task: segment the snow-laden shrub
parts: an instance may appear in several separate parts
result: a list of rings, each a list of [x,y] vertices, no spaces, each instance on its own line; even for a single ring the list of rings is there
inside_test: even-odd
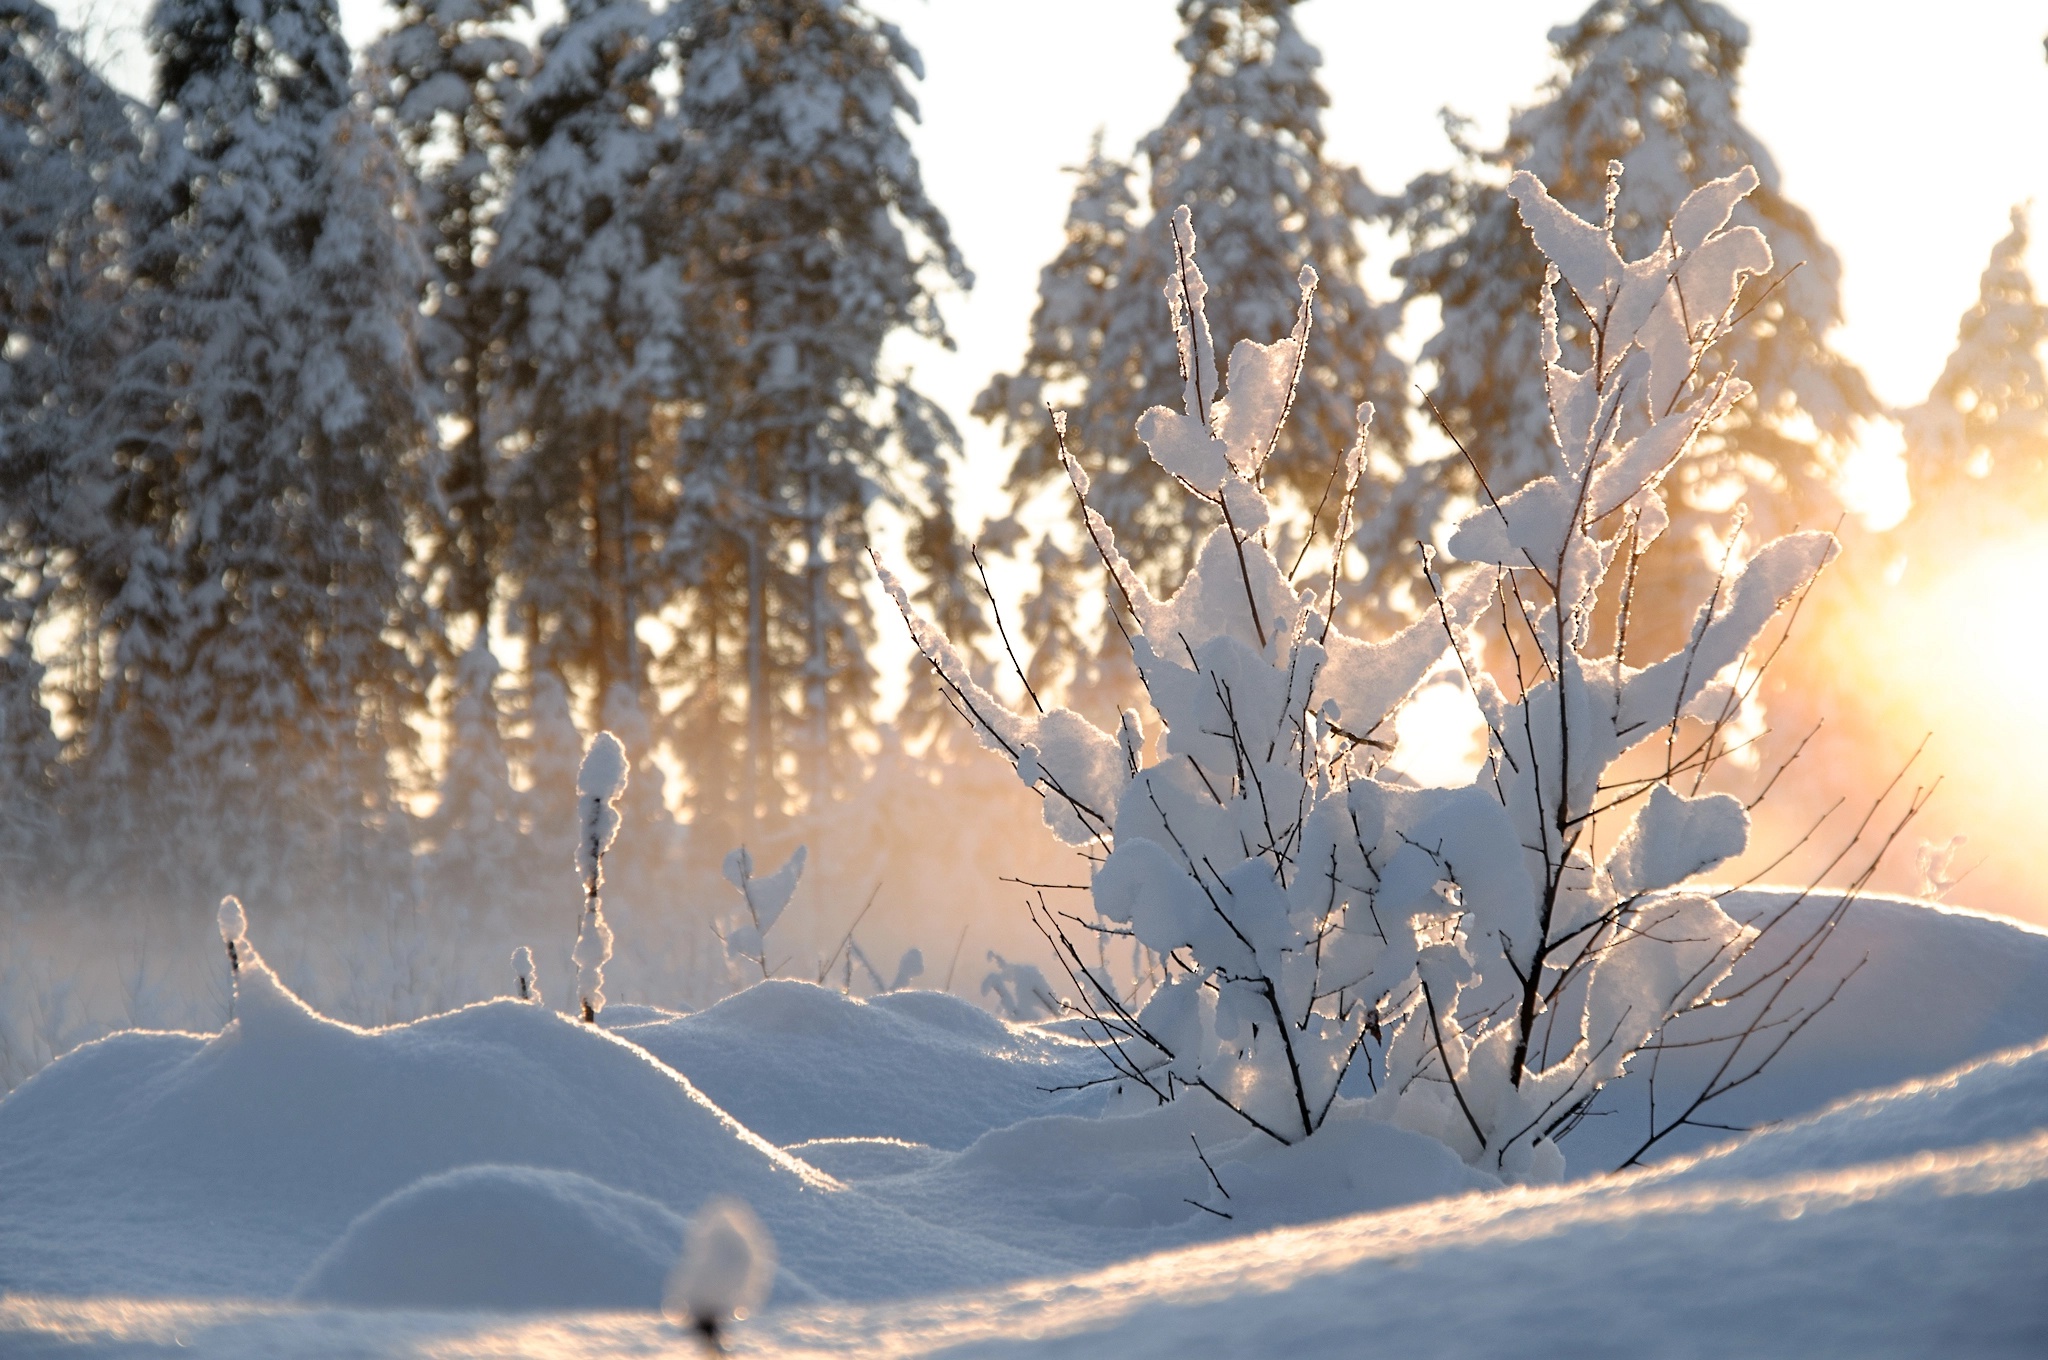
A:
[[[807,846],[798,845],[780,869],[769,875],[756,876],[753,855],[744,845],[728,853],[722,865],[723,876],[741,894],[745,915],[735,915],[724,922],[720,931],[730,961],[755,964],[764,981],[775,972],[768,961],[767,935],[789,904],[801,880],[808,858]]]
[[[1559,1172],[1555,1141],[1671,1018],[1703,1004],[1755,935],[1682,883],[1743,849],[1748,815],[1734,799],[1677,787],[1711,759],[1743,695],[1730,688],[1752,641],[1834,550],[1824,533],[1775,541],[1714,590],[1680,652],[1641,669],[1624,660],[1632,565],[1667,523],[1657,486],[1673,463],[1747,388],[1705,364],[1746,280],[1771,268],[1763,236],[1726,220],[1757,180],[1747,170],[1688,197],[1656,253],[1624,263],[1606,226],[1578,220],[1525,174],[1511,188],[1559,282],[1586,312],[1592,361],[1582,370],[1564,362],[1551,287],[1544,294],[1545,357],[1556,439],[1549,475],[1482,505],[1457,526],[1450,549],[1478,568],[1447,586],[1424,564],[1434,601],[1424,616],[1387,639],[1354,638],[1335,624],[1343,552],[1324,580],[1301,581],[1274,556],[1274,515],[1260,475],[1295,397],[1316,279],[1303,270],[1301,311],[1290,337],[1233,348],[1224,391],[1204,313],[1205,289],[1186,212],[1174,224],[1181,269],[1167,291],[1184,374],[1183,410],[1151,409],[1136,427],[1157,465],[1221,516],[1175,595],[1155,599],[1089,504],[1086,474],[1066,458],[1090,536],[1131,619],[1130,648],[1164,734],[1154,761],[1137,712],[1107,732],[1065,708],[1021,715],[976,682],[964,660],[882,572],[921,649],[981,735],[1044,799],[1047,824],[1093,859],[1094,930],[1127,934],[1165,960],[1166,977],[1139,1006],[1082,956],[1063,912],[1038,912],[1121,1081],[1168,1099],[1192,1087],[1284,1143],[1314,1134],[1350,1075],[1384,1118],[1439,1136],[1473,1163],[1517,1179]],[[1452,645],[1469,672],[1492,734],[1485,769],[1464,788],[1420,789],[1380,774],[1398,708]],[[1495,615],[1524,665],[1510,694],[1472,665],[1474,628]],[[1361,436],[1340,462],[1337,543],[1347,542],[1370,407],[1360,407]],[[1603,585],[1623,594],[1607,611],[1621,642],[1602,656],[1591,649]],[[1617,778],[1616,761],[1661,738],[1665,754],[1644,778]],[[1632,815],[1597,859],[1591,828]]]

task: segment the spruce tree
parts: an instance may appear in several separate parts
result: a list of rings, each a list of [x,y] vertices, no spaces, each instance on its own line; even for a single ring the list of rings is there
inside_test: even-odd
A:
[[[1745,24],[1713,0],[1597,0],[1576,20],[1549,33],[1559,66],[1544,100],[1515,114],[1501,148],[1476,149],[1451,122],[1465,164],[1413,182],[1398,213],[1413,247],[1394,267],[1409,300],[1433,296],[1443,320],[1420,357],[1436,374],[1429,400],[1479,471],[1459,456],[1418,465],[1368,535],[1429,538],[1449,504],[1484,497],[1479,478],[1504,497],[1547,468],[1554,442],[1544,389],[1537,298],[1545,266],[1502,187],[1510,170],[1530,170],[1562,202],[1593,222],[1605,217],[1610,161],[1625,167],[1613,211],[1614,234],[1631,257],[1652,250],[1671,214],[1692,188],[1754,164],[1762,186],[1736,210],[1736,221],[1763,228],[1780,263],[1777,278],[1753,287],[1731,319],[1740,324],[1721,344],[1732,368],[1757,389],[1666,478],[1673,532],[1690,543],[1747,493],[1753,533],[1766,539],[1797,524],[1832,524],[1839,514],[1831,483],[1835,451],[1878,406],[1860,372],[1828,347],[1827,332],[1840,321],[1839,262],[1805,211],[1784,196],[1771,154],[1739,119],[1737,85],[1749,37]],[[1560,295],[1560,339],[1570,356],[1582,349],[1588,327],[1568,295]],[[1709,566],[1701,554],[1690,555],[1689,582],[1663,583],[1690,600]]]
[[[856,4],[809,0],[680,0],[668,10],[680,72],[685,154],[666,211],[685,248],[696,359],[690,390],[696,415],[685,429],[679,476],[686,490],[672,538],[731,566],[719,585],[729,607],[698,616],[696,627],[722,629],[716,649],[690,638],[692,692],[737,690],[745,696],[741,820],[820,805],[850,769],[851,739],[871,722],[873,624],[865,594],[871,509],[884,502],[918,515],[942,511],[948,441],[933,406],[881,365],[883,343],[897,331],[944,338],[931,277],[971,282],[942,216],[926,195],[901,119],[917,115],[903,75],[921,73],[919,58],[900,32]]]
[[[108,612],[121,638],[101,757],[147,808],[174,812],[180,847],[242,874],[284,862],[327,867],[323,883],[345,894],[405,847],[377,834],[393,817],[390,757],[412,743],[407,719],[420,703],[424,679],[415,659],[423,621],[410,567],[409,533],[425,500],[421,476],[426,411],[413,355],[419,274],[402,163],[354,99],[347,49],[332,0],[272,0],[260,7],[217,0],[162,0],[151,19],[161,88],[183,138],[165,157],[165,211],[138,255],[161,285],[155,331],[123,370],[112,452],[121,471],[125,579]]]
[[[54,696],[67,708],[74,732],[88,729],[97,689],[98,630],[92,625],[106,591],[105,471],[90,458],[98,411],[130,330],[121,311],[125,215],[118,197],[141,146],[141,122],[132,106],[95,73],[49,10],[31,0],[0,0],[0,856],[24,855],[8,872],[14,884],[49,862],[25,852],[55,827],[59,744],[48,701]],[[41,636],[68,639],[59,682],[36,655],[38,626],[61,617],[69,625]]]
[[[1326,157],[1321,113],[1330,101],[1317,76],[1322,56],[1297,28],[1293,0],[1180,0],[1184,32],[1177,48],[1190,67],[1187,87],[1165,121],[1140,144],[1148,181],[1145,213],[1130,211],[1126,167],[1096,151],[1080,172],[1061,256],[1044,272],[1029,347],[1018,373],[996,377],[977,402],[976,414],[999,421],[1020,452],[1010,482],[1020,500],[1062,479],[1044,406],[1048,400],[1071,409],[1069,444],[1093,479],[1091,501],[1157,582],[1180,579],[1213,511],[1185,495],[1148,460],[1133,428],[1149,407],[1176,407],[1182,361],[1164,318],[1179,271],[1170,223],[1178,206],[1190,207],[1206,274],[1218,289],[1208,313],[1218,354],[1198,357],[1215,371],[1236,341],[1289,335],[1303,265],[1318,272],[1313,328],[1296,404],[1267,466],[1267,479],[1309,518],[1356,433],[1356,404],[1373,400],[1384,415],[1374,426],[1374,447],[1395,456],[1405,448],[1406,370],[1385,344],[1398,318],[1369,299],[1358,278],[1364,261],[1358,223],[1380,206],[1355,170]],[[1048,598],[1036,606],[1051,637],[1075,629]]]
[[[425,830],[434,847],[427,861],[428,882],[436,903],[454,903],[489,911],[524,897],[536,866],[528,864],[510,792],[510,779],[497,692],[501,669],[484,636],[479,634],[456,662],[446,727],[446,756],[436,809]]]
[[[2048,507],[2048,377],[2044,377],[2041,352],[2048,335],[2048,306],[2038,300],[2024,263],[2030,233],[2026,209],[2014,207],[2011,231],[1995,246],[1981,281],[1978,301],[1961,317],[1956,347],[1925,401],[1905,414],[1908,471],[1917,516],[1980,512],[1991,508],[2038,518]]]
[[[394,0],[396,22],[371,55],[376,98],[385,109],[414,176],[431,267],[421,329],[422,359],[439,413],[453,420],[441,480],[446,525],[436,537],[435,562],[445,606],[482,637],[490,628],[495,579],[491,445],[488,428],[494,319],[488,295],[479,295],[479,274],[495,240],[498,213],[509,189],[515,163],[506,125],[509,104],[532,61],[531,51],[506,28],[524,12],[517,0]]]
[[[995,375],[975,400],[973,415],[1000,425],[1006,441],[1018,449],[1006,482],[1016,508],[1064,481],[1058,442],[1046,408],[1065,408],[1085,420],[1093,409],[1090,391],[1110,393],[1142,385],[1148,376],[1132,366],[1146,356],[1124,352],[1124,369],[1107,370],[1104,346],[1121,292],[1118,284],[1129,261],[1136,200],[1131,193],[1132,166],[1105,153],[1101,131],[1096,132],[1087,160],[1068,171],[1076,180],[1064,226],[1064,245],[1042,271],[1025,357],[1015,373]],[[1107,602],[1093,549],[1044,532],[1031,543],[1037,583],[1021,608],[1021,642],[1029,648],[1025,676],[1046,699],[1077,704],[1093,654],[1091,635],[1115,635],[1115,627],[1102,612]],[[1014,513],[993,545],[1000,550],[1024,541]]]
[[[525,636],[528,668],[553,670],[587,695],[595,713],[616,683],[639,695],[647,682],[636,634],[638,618],[660,595],[646,569],[661,509],[662,481],[650,434],[653,403],[674,393],[683,330],[678,304],[681,269],[649,225],[650,186],[674,156],[676,129],[655,83],[662,59],[653,17],[639,0],[573,0],[563,20],[542,37],[536,70],[512,109],[511,126],[521,163],[482,284],[498,317],[496,430],[507,451],[499,538],[510,614]]]

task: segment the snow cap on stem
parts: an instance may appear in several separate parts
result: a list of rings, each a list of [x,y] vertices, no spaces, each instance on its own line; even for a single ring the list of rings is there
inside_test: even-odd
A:
[[[522,946],[513,952],[511,960],[515,975],[519,998],[539,1004],[542,998],[534,959],[530,947]]]
[[[247,953],[246,931],[247,927],[246,916],[242,905],[236,896],[226,895],[221,901],[217,917],[220,932],[228,953],[232,971],[239,972],[240,959]]]
[[[714,1338],[727,1321],[742,1320],[768,1297],[777,1266],[774,1244],[769,1232],[743,1200],[721,1196],[708,1201],[691,1219],[682,1257],[668,1279],[664,1294],[664,1314],[679,1325],[690,1325]]]
[[[628,762],[622,745],[610,731],[600,731],[591,739],[580,768],[578,778],[579,837],[578,844],[578,869],[589,893],[602,884],[602,857],[614,842],[621,822],[616,804],[625,791],[628,778]]]
[[[573,955],[578,971],[578,989],[582,1019],[592,1023],[605,1004],[602,969],[612,956],[613,934],[603,917],[599,889],[603,884],[602,857],[615,841],[621,820],[616,804],[627,786],[628,761],[622,745],[610,731],[601,731],[590,740],[578,775],[579,815],[578,866],[584,889],[584,905]]]

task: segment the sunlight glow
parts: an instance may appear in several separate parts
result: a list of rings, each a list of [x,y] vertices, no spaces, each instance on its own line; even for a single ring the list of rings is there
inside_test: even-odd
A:
[[[1861,422],[1860,440],[1844,460],[1836,478],[1836,489],[1846,508],[1871,530],[1884,531],[1904,521],[1912,502],[1906,474],[1903,435],[1899,425],[1891,420]]]

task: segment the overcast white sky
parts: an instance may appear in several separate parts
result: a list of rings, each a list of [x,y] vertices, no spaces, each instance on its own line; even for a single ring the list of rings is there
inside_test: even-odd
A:
[[[2048,8],[2032,0],[1954,0],[1947,4],[1827,0],[1753,0],[1735,5],[1754,33],[1741,99],[1746,118],[1778,158],[1788,193],[1811,211],[1844,260],[1847,321],[1837,341],[1890,403],[1917,401],[1939,370],[2010,205],[2048,191]],[[1007,458],[965,413],[981,383],[1020,354],[1040,266],[1056,250],[1070,186],[1060,169],[1079,160],[1095,127],[1105,127],[1112,149],[1126,150],[1168,110],[1183,81],[1172,0],[872,0],[875,8],[900,23],[924,54],[923,121],[913,133],[927,182],[977,275],[976,289],[946,307],[959,352],[911,354],[920,384],[955,412],[970,440],[967,499],[1000,477]],[[1330,148],[1384,191],[1451,158],[1435,112],[1448,103],[1497,136],[1511,108],[1530,99],[1551,69],[1545,31],[1580,11],[1578,0],[1314,0],[1301,8],[1299,22],[1324,53]],[[139,20],[147,0],[61,0],[60,11],[96,8],[119,28]],[[345,20],[358,43],[374,34],[388,11],[376,0],[343,0]],[[125,42],[129,83],[147,83],[133,37]]]

